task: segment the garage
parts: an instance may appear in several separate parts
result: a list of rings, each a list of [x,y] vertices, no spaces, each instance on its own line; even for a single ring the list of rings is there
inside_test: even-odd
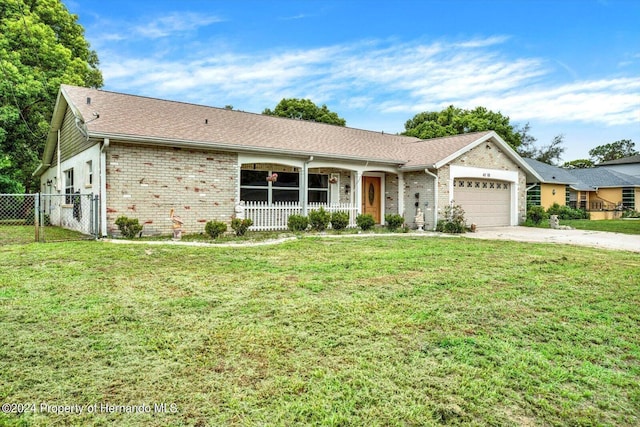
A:
[[[467,224],[475,223],[478,227],[503,226],[507,226],[511,225],[511,183],[505,181],[481,179],[477,178],[456,178],[453,183],[453,199],[456,204],[461,206],[464,210]]]

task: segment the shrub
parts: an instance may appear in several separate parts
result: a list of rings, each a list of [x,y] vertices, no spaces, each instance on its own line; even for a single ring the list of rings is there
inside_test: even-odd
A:
[[[387,228],[392,231],[394,231],[400,227],[404,224],[404,217],[398,214],[388,214],[386,215],[385,216],[385,220],[387,224]]]
[[[238,218],[234,218],[231,223],[231,227],[234,231],[237,237],[245,235],[248,229],[254,222],[249,218],[242,219]]]
[[[549,215],[542,206],[531,206],[527,212],[526,220],[534,225],[538,225],[544,220],[548,219]]]
[[[309,221],[312,229],[318,231],[324,231],[328,226],[330,222],[331,216],[329,212],[325,211],[323,207],[320,207],[320,209],[311,211],[309,214]]]
[[[586,211],[579,209],[573,209],[568,206],[561,206],[555,202],[547,211],[548,215],[558,215],[559,220],[584,219],[589,219],[590,215]]]
[[[459,233],[464,233],[466,229],[466,221],[464,217],[465,212],[462,207],[458,205],[451,204],[445,207],[445,218],[443,226],[443,231],[446,233],[458,234]]]
[[[309,220],[306,216],[295,214],[290,215],[287,221],[287,225],[289,230],[295,232],[304,231],[308,228]]]
[[[356,220],[356,224],[364,231],[368,230],[374,227],[375,223],[375,221],[372,215],[370,214],[361,214],[357,216]]]
[[[626,210],[628,211],[624,211],[622,215],[622,218],[640,218],[640,212],[639,212],[632,210]]]
[[[138,219],[131,219],[125,216],[121,216],[116,219],[115,223],[118,227],[121,234],[126,238],[131,239],[142,233],[143,226],[139,224]]]
[[[205,224],[205,231],[211,238],[215,239],[225,232],[227,231],[227,225],[223,222],[217,221],[213,220],[215,221],[210,221]]]
[[[342,211],[338,211],[331,214],[331,225],[334,230],[343,230],[348,226],[349,222],[349,213]]]

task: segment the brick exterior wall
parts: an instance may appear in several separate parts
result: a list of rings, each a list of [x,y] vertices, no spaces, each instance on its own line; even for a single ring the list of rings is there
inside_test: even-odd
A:
[[[434,189],[434,179],[426,174],[424,171],[419,171],[415,172],[406,172],[404,175],[405,188],[404,193],[405,200],[404,201],[405,209],[404,216],[406,224],[413,228],[416,228],[415,217],[417,210],[415,203],[418,202],[419,207],[423,212],[425,221],[424,230],[430,230],[435,229],[433,208],[435,210]],[[419,193],[419,198],[415,197],[415,193]]]
[[[119,234],[114,222],[121,215],[137,219],[144,225],[143,235],[172,234],[172,223],[169,217],[171,208],[184,220],[183,230],[187,233],[196,233],[203,232],[206,221],[215,220],[230,223],[234,210],[238,185],[237,154],[228,152],[206,151],[158,147],[127,145],[112,142],[108,149],[106,162],[107,194],[107,226],[109,235]]]
[[[398,213],[398,176],[394,174],[385,173],[385,210],[384,214],[394,214]]]
[[[518,171],[518,217],[519,222],[523,222],[526,216],[526,174],[495,144],[491,141],[479,145],[441,168],[437,172],[439,180],[438,197],[439,198],[438,205],[441,214],[449,202],[449,191],[450,165],[454,165],[510,171]]]

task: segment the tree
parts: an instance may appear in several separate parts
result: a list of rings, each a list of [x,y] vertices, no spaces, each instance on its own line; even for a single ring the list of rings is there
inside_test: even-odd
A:
[[[635,149],[635,144],[629,139],[623,139],[611,143],[598,146],[590,150],[589,154],[594,162],[597,163],[614,160],[621,158],[640,154]]]
[[[564,162],[565,163],[561,166],[564,168],[571,169],[576,169],[589,168],[594,167],[594,162],[589,159],[576,159],[576,160]]]
[[[274,110],[265,109],[262,114],[266,115],[284,117],[319,122],[342,126],[346,126],[346,120],[338,116],[338,114],[329,110],[325,104],[319,107],[310,100],[306,99],[288,98],[280,101]]]
[[[516,149],[522,144],[521,134],[510,124],[509,117],[489,110],[483,107],[477,107],[472,110],[463,110],[452,105],[439,112],[423,112],[416,115],[405,123],[405,130],[404,135],[412,136],[424,139],[440,137],[482,131],[492,130],[497,132],[512,148]]]
[[[102,87],[102,75],[98,68],[99,61],[96,53],[90,49],[89,43],[84,39],[84,29],[77,21],[78,17],[70,13],[60,0],[1,0],[0,5],[0,158],[6,159],[8,163],[2,173],[21,183],[25,190],[35,190],[37,186],[31,175],[40,160],[46,139],[57,94],[61,83],[92,87]]]
[[[554,137],[549,145],[539,147],[534,144],[538,140],[530,134],[530,126],[528,122],[523,128],[517,131],[521,137],[522,143],[516,150],[521,157],[527,158],[531,158],[538,161],[552,165],[556,165],[565,150],[565,148],[561,146],[564,140],[564,135],[560,134]]]

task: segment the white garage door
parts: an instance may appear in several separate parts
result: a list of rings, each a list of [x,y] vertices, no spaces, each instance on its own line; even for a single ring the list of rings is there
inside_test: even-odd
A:
[[[459,205],[464,209],[467,224],[475,223],[478,227],[499,226],[507,226],[511,225],[511,183],[502,181],[478,179],[476,178],[457,178],[454,180],[453,199],[455,204]]]

